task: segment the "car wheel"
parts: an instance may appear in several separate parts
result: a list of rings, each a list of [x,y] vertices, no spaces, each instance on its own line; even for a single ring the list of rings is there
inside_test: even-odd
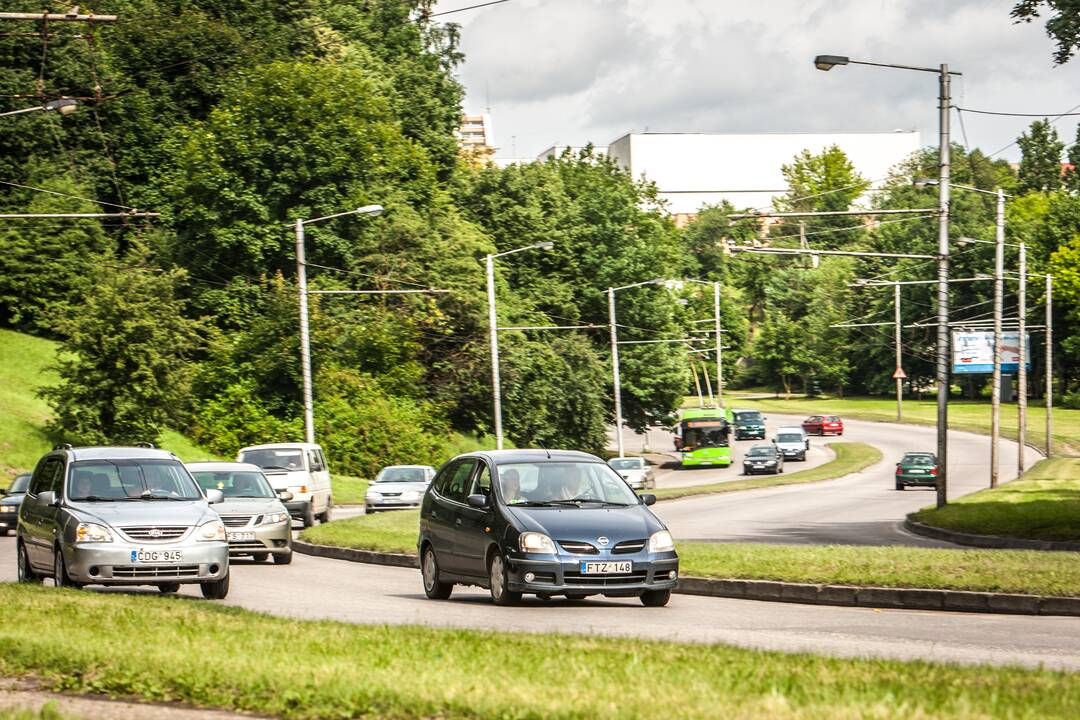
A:
[[[781,466],[777,468],[776,473],[778,474],[782,474],[784,471],[783,467]]]
[[[905,487],[903,483],[902,483],[898,481],[895,484],[895,489],[898,491],[904,491]]]
[[[302,523],[304,528],[308,528],[313,526],[315,521],[313,506],[313,500],[304,507],[302,514]]]
[[[321,513],[319,517],[320,523],[327,523],[331,521],[332,508],[332,498],[328,498],[326,507],[323,513]]]
[[[25,546],[20,542],[18,546],[17,555],[17,577],[19,583],[32,583],[39,584],[42,580],[33,570],[30,564]]]
[[[265,562],[268,558],[268,553],[253,553],[251,557],[254,562]]]
[[[292,551],[282,554],[273,554],[273,560],[275,564],[287,565],[291,564],[293,556]]]
[[[54,571],[53,576],[55,587],[80,588],[81,584],[72,581],[66,570],[66,565],[61,549],[56,549],[54,557]]]
[[[640,597],[642,604],[647,607],[662,607],[667,605],[671,596],[671,590],[667,589],[663,590],[645,591]]]
[[[453,584],[440,581],[437,560],[433,548],[426,546],[423,552],[421,567],[425,594],[429,599],[442,600],[448,599],[452,595]]]
[[[180,583],[164,583],[158,585],[157,588],[159,592],[164,594],[175,593],[180,589]]]
[[[365,505],[364,510],[364,514],[366,515],[370,515],[375,513],[376,512],[374,508],[368,505]]]
[[[230,575],[227,573],[223,578],[219,580],[200,583],[201,591],[204,598],[211,600],[221,600],[226,598],[228,594],[230,583]]]
[[[516,604],[521,598],[521,593],[509,591],[505,562],[500,553],[496,552],[492,556],[489,562],[489,590],[494,604],[502,606]]]

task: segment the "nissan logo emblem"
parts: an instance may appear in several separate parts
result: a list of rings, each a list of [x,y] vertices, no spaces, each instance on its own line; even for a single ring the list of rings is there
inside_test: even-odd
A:
[[[598,544],[602,546],[604,546],[608,545],[609,541],[608,537],[602,536],[597,539]]]

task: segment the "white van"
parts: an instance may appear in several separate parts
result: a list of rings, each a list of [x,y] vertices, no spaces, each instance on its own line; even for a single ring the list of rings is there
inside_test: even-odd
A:
[[[330,476],[322,449],[318,444],[304,443],[277,443],[244,447],[237,453],[237,461],[252,464],[261,468],[276,492],[286,490],[293,495],[292,499],[284,503],[291,516],[302,520],[305,528],[313,525],[316,517],[322,522],[328,522],[331,518],[332,493]]]

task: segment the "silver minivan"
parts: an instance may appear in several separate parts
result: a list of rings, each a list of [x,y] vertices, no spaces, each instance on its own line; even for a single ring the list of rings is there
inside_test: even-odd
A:
[[[171,453],[150,447],[105,447],[73,448],[69,445],[58,445],[37,463],[19,513],[16,550],[19,582],[36,582],[51,576],[58,587],[80,587],[84,585],[154,585],[162,592],[176,592],[182,584],[199,584],[204,598],[225,599],[229,589],[229,565],[225,526],[209,504],[222,501],[222,494],[215,490],[203,492],[177,457]]]

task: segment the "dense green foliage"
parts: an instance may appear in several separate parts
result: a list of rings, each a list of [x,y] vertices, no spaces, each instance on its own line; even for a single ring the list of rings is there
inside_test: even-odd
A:
[[[1080,0],[1019,0],[1010,12],[1016,22],[1030,22],[1041,16],[1044,11],[1049,11],[1050,16],[1045,23],[1046,34],[1058,44],[1053,56],[1055,63],[1059,65],[1066,63],[1072,58],[1080,44]]]

